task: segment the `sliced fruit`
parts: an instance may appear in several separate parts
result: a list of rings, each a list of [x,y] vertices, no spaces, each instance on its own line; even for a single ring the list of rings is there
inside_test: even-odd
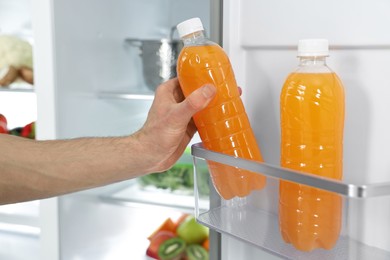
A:
[[[14,128],[8,131],[8,134],[17,136],[21,136],[21,134],[23,127],[18,127]]]
[[[8,132],[7,127],[7,120],[5,116],[1,114],[0,115],[0,133],[6,133]]]
[[[209,238],[207,238],[202,244],[203,247],[208,251],[209,251]]]
[[[177,237],[166,240],[160,246],[158,251],[158,255],[161,260],[180,260],[184,254],[186,247],[186,242],[182,239]]]
[[[208,251],[201,246],[196,244],[195,244],[188,246],[186,249],[186,259],[189,260],[209,260],[209,255]]]
[[[169,231],[174,233],[176,229],[175,230],[175,225],[172,220],[171,218],[167,218],[152,234],[148,237],[148,240],[151,240],[155,234],[156,234],[161,231]]]
[[[21,132],[21,136],[24,137],[32,139],[35,139],[35,122],[32,122],[24,126]]]
[[[179,218],[173,220],[174,226],[174,228],[175,232],[176,232],[178,228],[184,221],[189,215],[190,214],[184,213],[182,214],[178,217]]]
[[[161,244],[167,240],[175,237],[176,235],[172,232],[163,230],[158,232],[150,239],[150,244],[148,248],[147,247],[146,255],[156,259],[160,259],[158,256],[158,251]]]
[[[205,240],[208,238],[208,228],[202,225],[197,222],[194,216],[190,215],[181,223],[176,232],[178,236],[186,241],[186,243],[191,244],[201,244]]]

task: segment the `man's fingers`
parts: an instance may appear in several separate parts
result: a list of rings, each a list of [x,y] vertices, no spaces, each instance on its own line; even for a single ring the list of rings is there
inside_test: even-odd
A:
[[[186,110],[193,115],[194,114],[199,111],[206,107],[208,103],[212,100],[216,93],[216,88],[212,85],[205,85],[191,93],[182,103],[182,104]]]
[[[180,102],[180,108],[177,112],[181,114],[180,115],[185,117],[189,119],[197,112],[205,108],[214,97],[216,93],[216,88],[212,85],[205,85],[191,93],[181,104]]]

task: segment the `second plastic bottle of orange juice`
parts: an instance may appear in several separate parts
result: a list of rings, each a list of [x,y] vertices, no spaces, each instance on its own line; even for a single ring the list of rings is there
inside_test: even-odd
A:
[[[343,134],[344,120],[344,90],[341,82],[336,74],[327,67],[326,60],[328,53],[328,41],[324,39],[309,39],[300,41],[298,47],[298,55],[300,62],[298,69],[289,75],[283,87],[280,98],[281,120],[281,166],[287,168],[340,180],[342,175]],[[331,249],[337,241],[341,227],[342,201],[341,197],[333,193],[286,181],[280,181],[279,221],[282,237],[287,242],[293,244],[298,250],[310,251],[316,248]]]
[[[251,160],[262,161],[262,157],[243,105],[233,71],[228,57],[221,47],[205,37],[203,26],[199,18],[192,18],[177,25],[178,32],[183,41],[184,46],[179,56],[177,66],[178,78],[183,92],[186,97],[195,90],[206,84],[213,84],[217,89],[216,96],[205,109],[194,115],[194,120],[205,148],[214,151]],[[225,199],[230,199],[237,196],[242,197],[247,196],[252,190],[264,188],[265,182],[265,177],[252,172],[212,162],[208,162],[213,183],[218,193]]]

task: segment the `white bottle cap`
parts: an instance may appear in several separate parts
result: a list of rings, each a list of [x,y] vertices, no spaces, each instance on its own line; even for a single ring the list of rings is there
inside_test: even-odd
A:
[[[203,24],[202,23],[200,19],[196,17],[196,18],[189,19],[185,21],[184,21],[177,25],[177,30],[180,38],[182,38],[182,37],[195,32],[204,30]]]
[[[299,57],[312,56],[329,56],[329,44],[327,39],[304,39],[299,41],[298,46],[298,55]]]

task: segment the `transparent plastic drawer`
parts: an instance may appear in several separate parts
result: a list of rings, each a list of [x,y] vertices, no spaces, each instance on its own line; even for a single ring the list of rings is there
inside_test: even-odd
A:
[[[353,184],[289,170],[268,164],[255,162],[210,151],[203,148],[201,143],[192,146],[192,153],[195,171],[195,212],[198,222],[218,232],[232,236],[286,259],[376,259],[390,259],[390,228],[386,221],[386,214],[390,217],[390,183],[385,183],[361,185]],[[341,198],[342,204],[341,213],[341,230],[336,243],[331,249],[318,248],[310,251],[297,250],[292,244],[284,242],[279,224],[279,185],[280,181],[287,181],[323,191]],[[214,162],[243,169],[266,176],[266,185],[264,189],[252,191],[247,197],[236,197],[226,200],[221,197],[214,187],[209,171],[209,162]],[[208,207],[204,207],[204,197],[201,192],[204,187],[204,178],[208,179],[211,191],[211,195],[207,203]],[[203,207],[199,207],[201,200]]]

